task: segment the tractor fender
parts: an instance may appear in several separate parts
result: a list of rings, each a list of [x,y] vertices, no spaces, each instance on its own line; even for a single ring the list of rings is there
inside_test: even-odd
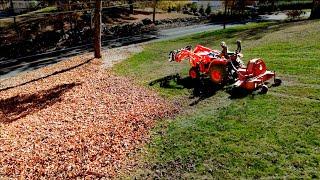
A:
[[[227,65],[228,61],[224,59],[215,59],[211,61],[210,66],[215,65]]]

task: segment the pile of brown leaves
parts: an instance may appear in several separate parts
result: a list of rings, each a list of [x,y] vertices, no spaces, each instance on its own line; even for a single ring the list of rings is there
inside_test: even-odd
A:
[[[169,116],[176,112],[177,108],[152,92],[136,85],[126,78],[116,76],[101,67],[100,61],[93,59],[89,61],[87,57],[73,59],[7,80],[1,83],[0,100],[0,177],[23,178],[42,177],[73,178],[77,177],[96,178],[102,177],[109,178],[116,176],[120,169],[128,167],[127,158],[148,139],[148,131],[153,126],[156,119]]]

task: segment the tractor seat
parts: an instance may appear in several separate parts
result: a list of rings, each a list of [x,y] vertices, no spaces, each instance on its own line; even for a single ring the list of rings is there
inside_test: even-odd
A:
[[[227,55],[230,56],[236,55],[236,53],[234,52],[228,52]]]
[[[237,54],[233,53],[235,54],[229,55],[229,56],[232,61],[235,61],[237,58]]]

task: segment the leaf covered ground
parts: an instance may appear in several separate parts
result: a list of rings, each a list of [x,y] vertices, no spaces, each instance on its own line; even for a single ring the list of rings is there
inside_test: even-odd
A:
[[[148,139],[148,131],[158,119],[169,116],[177,111],[176,106],[159,97],[151,91],[133,84],[130,79],[116,76],[107,70],[103,69],[99,60],[93,59],[89,56],[83,56],[66,61],[15,77],[1,81],[0,104],[0,178],[47,178],[51,177],[64,178],[110,178],[115,176],[120,169],[129,169],[135,164],[127,160],[134,154],[136,149]]]

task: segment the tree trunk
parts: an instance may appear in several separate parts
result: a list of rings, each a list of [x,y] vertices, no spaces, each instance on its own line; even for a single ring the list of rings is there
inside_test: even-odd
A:
[[[231,2],[230,13],[232,16],[234,14],[234,10],[236,5],[236,1],[234,0],[235,1]]]
[[[227,28],[226,27],[227,11],[228,1],[229,0],[225,0],[224,5],[225,6],[224,13],[224,20],[222,21],[224,21],[223,25],[223,29]]]
[[[129,13],[132,14],[134,13],[133,0],[129,0],[128,2],[129,6]]]
[[[94,23],[94,54],[95,58],[101,58],[101,26],[102,20],[101,16],[102,2],[101,0],[95,0],[95,6]]]
[[[71,3],[70,5],[70,0],[68,0],[68,6],[67,4],[68,8],[67,7],[68,11],[72,10]]]
[[[91,10],[90,13],[90,30],[94,29],[93,28],[93,12],[94,14],[93,7],[91,1],[92,0],[89,0],[89,9]]]
[[[155,17],[156,11],[157,1],[159,0],[154,0],[153,13],[153,23],[155,23]]]
[[[242,15],[242,19],[244,14],[245,8],[245,0],[240,0],[240,14]]]
[[[10,11],[9,11],[11,16],[15,15],[14,14],[14,11],[13,0],[10,0]]]
[[[48,3],[49,6],[55,5],[55,1],[53,0],[49,0]]]
[[[310,15],[310,19],[319,19],[320,17],[320,0],[313,0],[313,5],[312,10]]]
[[[7,3],[3,1],[5,0],[0,0],[1,9],[3,10],[7,10],[6,9],[5,3]]]
[[[276,11],[275,10],[275,0],[272,0],[271,2],[272,8],[272,12]]]

